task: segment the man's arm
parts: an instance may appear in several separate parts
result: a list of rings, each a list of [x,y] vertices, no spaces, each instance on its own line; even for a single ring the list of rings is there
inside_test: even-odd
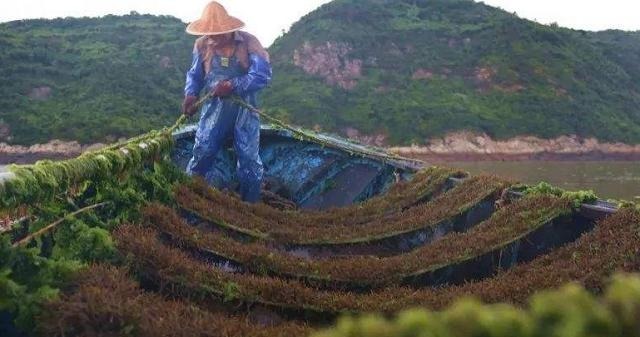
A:
[[[199,94],[204,86],[204,80],[205,74],[201,57],[201,55],[198,49],[198,41],[196,41],[193,52],[192,64],[186,75],[186,82],[184,91],[185,97],[182,106],[182,113],[188,116],[192,116],[196,111],[194,106],[198,99]]]
[[[204,68],[202,60],[201,55],[198,49],[198,44],[197,41],[193,51],[192,65],[186,74],[186,82],[184,92],[186,96],[193,96],[197,97],[200,93],[204,86],[204,79],[205,75]]]

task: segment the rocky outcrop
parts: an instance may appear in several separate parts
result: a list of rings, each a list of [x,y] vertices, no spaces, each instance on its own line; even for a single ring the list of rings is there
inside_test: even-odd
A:
[[[382,133],[376,134],[371,135],[363,134],[358,130],[354,128],[345,128],[343,131],[346,136],[350,139],[354,140],[360,143],[380,147],[382,147],[386,145],[388,141],[387,135]]]
[[[563,136],[553,139],[545,139],[529,136],[521,136],[506,140],[495,140],[487,135],[468,132],[459,132],[450,134],[442,138],[431,139],[426,145],[416,145],[408,147],[399,147],[389,148],[393,152],[405,156],[418,157],[435,160],[507,160],[552,159],[624,159],[635,160],[640,158],[640,145],[632,145],[620,143],[603,143],[593,138],[583,138],[576,136]]]
[[[506,93],[514,93],[522,91],[526,89],[527,88],[520,84],[512,84],[510,85],[496,85],[493,87],[495,90],[500,91]]]
[[[42,86],[40,87],[36,87],[31,89],[28,94],[28,97],[35,100],[45,100],[49,99],[52,93],[52,88],[47,86]]]
[[[427,69],[419,68],[412,74],[412,79],[415,80],[430,79],[434,77],[434,75],[433,71]]]
[[[168,56],[162,56],[160,59],[159,63],[162,68],[165,69],[172,67],[172,61],[170,57]]]
[[[492,67],[477,67],[474,71],[472,76],[472,80],[475,84],[479,92],[487,92],[491,90],[494,86],[494,78],[498,71]]]
[[[314,46],[307,42],[294,51],[293,61],[295,65],[303,69],[306,73],[324,78],[327,84],[331,85],[335,85],[347,90],[353,89],[357,85],[358,81],[362,76],[362,69],[363,61],[359,59],[349,59],[348,55],[352,49],[347,43],[329,42],[320,45]]]
[[[10,125],[1,121],[0,122],[0,141],[6,140],[10,140],[11,134],[11,130]]]

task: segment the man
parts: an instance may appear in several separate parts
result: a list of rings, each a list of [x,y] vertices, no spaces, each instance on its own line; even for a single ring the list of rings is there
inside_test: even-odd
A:
[[[185,96],[182,108],[184,114],[192,117],[196,112],[195,104],[201,91],[211,92],[214,96],[203,105],[193,151],[193,156],[187,168],[188,175],[200,175],[217,185],[221,184],[222,174],[215,163],[217,155],[227,139],[233,137],[237,163],[236,172],[240,183],[239,192],[244,201],[254,203],[260,201],[260,192],[263,175],[263,166],[259,154],[260,120],[257,114],[223,98],[233,95],[238,96],[254,107],[257,103],[257,93],[269,84],[272,74],[268,53],[254,36],[240,30],[245,26],[242,21],[229,15],[223,6],[214,1],[206,6],[200,19],[187,26],[187,33],[202,36],[195,41],[192,65],[186,76]]]

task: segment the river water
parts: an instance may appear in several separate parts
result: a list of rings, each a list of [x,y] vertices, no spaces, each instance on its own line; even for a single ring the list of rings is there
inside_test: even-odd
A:
[[[640,162],[615,161],[505,161],[493,161],[489,162],[452,162],[443,165],[464,169],[473,174],[485,173],[512,178],[520,182],[532,184],[545,181],[567,190],[594,190],[599,197],[606,199],[620,199],[631,200],[640,195]]]

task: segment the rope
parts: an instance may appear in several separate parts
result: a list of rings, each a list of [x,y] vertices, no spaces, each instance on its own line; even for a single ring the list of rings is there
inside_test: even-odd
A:
[[[273,125],[290,132],[298,139],[316,143],[326,147],[348,152],[351,155],[359,155],[365,157],[371,157],[386,161],[395,161],[410,162],[419,167],[423,167],[427,165],[425,162],[415,159],[410,159],[388,153],[354,148],[350,149],[345,149],[345,147],[333,143],[325,139],[307,131],[301,128],[292,126],[272,116],[244,101],[241,97],[234,95],[223,99],[230,100],[234,103],[255,113]],[[194,103],[194,109],[199,109],[210,99],[214,97],[211,91]],[[170,130],[176,130],[187,118],[183,114]]]
[[[185,115],[181,115],[174,124],[174,125],[169,128],[168,131],[172,133],[180,127],[183,123],[187,121],[188,117]]]
[[[340,150],[345,151],[352,155],[358,155],[377,158],[386,161],[396,161],[411,162],[421,167],[426,166],[426,163],[422,161],[414,159],[410,159],[388,153],[369,150],[359,149],[355,148],[348,150],[341,146],[333,143],[315,134],[304,130],[304,129],[292,126],[278,119],[251,105],[238,96],[232,96],[226,99],[229,99],[236,104],[249,110],[257,114],[272,124],[276,126],[289,131],[300,139],[320,144],[320,145]]]

